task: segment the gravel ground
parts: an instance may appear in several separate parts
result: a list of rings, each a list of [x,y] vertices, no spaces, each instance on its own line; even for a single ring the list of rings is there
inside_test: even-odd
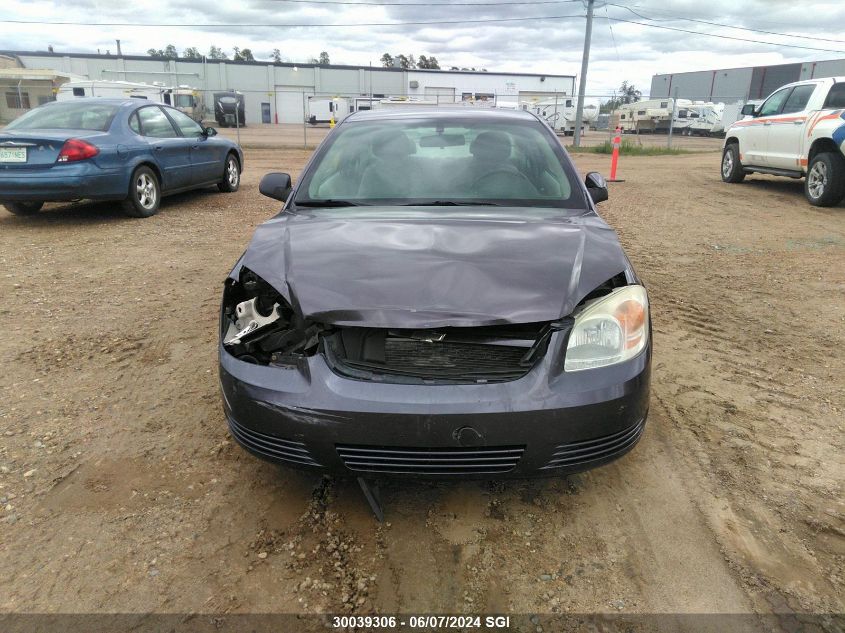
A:
[[[655,341],[652,409],[645,435],[633,453],[607,467],[568,478],[513,482],[383,483],[387,522],[377,525],[353,481],[331,480],[262,463],[234,445],[226,430],[216,378],[216,320],[222,281],[257,225],[279,207],[257,193],[258,178],[271,169],[297,173],[309,154],[301,149],[248,149],[242,189],[233,195],[210,190],[168,198],[154,219],[127,220],[115,204],[50,205],[33,218],[18,218],[0,211],[0,289],[6,334],[0,340],[4,379],[0,385],[0,611],[74,612],[483,612],[764,613],[845,611],[845,526],[843,432],[845,207],[818,210],[805,203],[800,182],[758,176],[732,187],[718,180],[718,153],[624,159],[602,214],[616,229],[652,296]],[[579,170],[607,170],[608,157],[578,155]]]

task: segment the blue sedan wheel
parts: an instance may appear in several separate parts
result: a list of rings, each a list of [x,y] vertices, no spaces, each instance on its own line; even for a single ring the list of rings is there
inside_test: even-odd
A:
[[[161,196],[159,181],[155,174],[149,167],[141,166],[134,171],[130,183],[128,196],[123,202],[123,208],[126,214],[132,217],[146,218],[156,214],[159,208]]]
[[[234,192],[238,190],[240,181],[240,166],[236,157],[230,153],[226,159],[223,178],[219,184],[218,182],[218,187],[221,192]]]

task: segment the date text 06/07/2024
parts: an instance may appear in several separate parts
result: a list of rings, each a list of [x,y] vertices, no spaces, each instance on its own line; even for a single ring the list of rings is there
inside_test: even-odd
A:
[[[414,615],[401,617],[393,616],[333,616],[332,621],[332,627],[342,629],[353,628],[376,629],[393,629],[398,627],[414,629],[445,629],[490,628],[500,628],[504,629],[510,627],[510,616],[442,615]]]

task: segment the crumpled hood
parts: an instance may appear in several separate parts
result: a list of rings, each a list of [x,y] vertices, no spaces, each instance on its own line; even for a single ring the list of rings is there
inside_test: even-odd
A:
[[[630,266],[614,231],[594,213],[571,218],[550,209],[526,209],[434,207],[383,208],[363,207],[282,214],[258,227],[246,252],[230,276],[237,280],[241,266],[246,266],[272,285],[306,318],[335,325],[406,328],[460,327],[550,321],[568,315],[587,293]]]

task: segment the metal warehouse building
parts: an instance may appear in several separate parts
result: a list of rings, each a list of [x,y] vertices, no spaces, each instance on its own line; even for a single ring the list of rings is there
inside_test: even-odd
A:
[[[371,96],[384,99],[394,96],[436,98],[439,102],[506,97],[522,100],[574,94],[575,76],[438,70],[411,70],[364,66],[326,65],[249,61],[175,59],[158,57],[11,51],[0,51],[0,55],[16,58],[21,68],[50,70],[95,80],[113,80],[161,84],[171,86],[187,85],[203,93],[206,108],[213,111],[211,93],[232,89],[245,93],[246,123],[301,123],[305,116],[308,96]]]
[[[845,59],[823,61],[702,71],[671,74],[663,74],[652,76],[650,98],[657,98],[673,96],[694,100],[730,102],[763,99],[779,87],[792,82],[807,79],[836,76],[845,76]]]

